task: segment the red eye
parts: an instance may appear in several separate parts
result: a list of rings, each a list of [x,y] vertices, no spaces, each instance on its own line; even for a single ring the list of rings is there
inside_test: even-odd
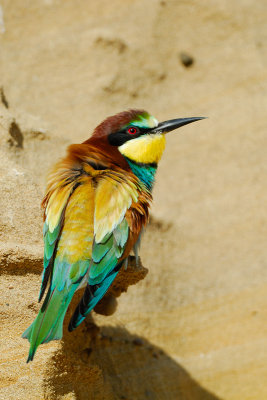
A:
[[[135,127],[129,127],[127,130],[128,133],[132,135],[135,135],[138,131],[139,130]]]

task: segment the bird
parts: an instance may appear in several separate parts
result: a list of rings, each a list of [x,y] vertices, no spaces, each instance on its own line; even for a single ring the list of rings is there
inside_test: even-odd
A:
[[[80,144],[73,144],[68,147],[66,156],[55,165],[48,175],[46,191],[42,204],[44,215],[43,237],[44,241],[44,252],[42,280],[39,297],[39,303],[46,292],[45,298],[38,314],[34,321],[21,336],[31,342],[27,362],[32,361],[39,345],[54,340],[62,339],[64,317],[74,294],[78,289],[85,287],[82,297],[69,322],[68,330],[72,331],[79,326],[108,290],[122,266],[127,267],[127,261],[131,251],[138,257],[138,249],[142,232],[149,219],[149,209],[152,199],[152,192],[157,168],[165,147],[166,133],[204,118],[200,117],[172,119],[159,123],[155,117],[141,109],[131,109],[107,118],[95,128],[90,138]]]

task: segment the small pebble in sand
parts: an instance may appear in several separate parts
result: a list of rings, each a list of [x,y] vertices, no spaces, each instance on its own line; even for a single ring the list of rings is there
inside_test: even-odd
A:
[[[192,66],[194,63],[194,58],[189,54],[185,52],[181,52],[179,55],[180,60],[183,65],[187,68]]]

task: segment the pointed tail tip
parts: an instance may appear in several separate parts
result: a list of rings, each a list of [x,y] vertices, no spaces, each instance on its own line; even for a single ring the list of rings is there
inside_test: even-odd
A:
[[[30,354],[27,359],[26,364],[28,364],[31,360],[32,362],[32,357],[31,359]]]
[[[31,341],[32,325],[34,324],[31,324],[23,333],[21,336],[23,339],[27,339],[30,343],[30,348],[28,357],[26,363],[28,363],[33,360],[36,350],[36,349],[31,348]]]
[[[32,350],[30,349],[28,357],[26,363],[28,364],[31,360],[32,362],[36,351],[36,349]]]

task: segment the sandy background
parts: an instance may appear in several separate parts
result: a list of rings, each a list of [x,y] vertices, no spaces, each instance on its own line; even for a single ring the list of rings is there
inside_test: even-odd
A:
[[[267,264],[266,157],[267,140],[266,123],[267,89],[267,4],[263,1],[241,0],[233,2],[226,1],[102,0],[95,1],[69,0],[1,0],[0,5],[0,85],[2,89],[0,111],[0,256],[1,260],[0,291],[0,399],[38,399],[217,400],[265,400],[267,396]],[[117,312],[109,318],[93,314],[98,329],[90,320],[61,342],[41,346],[33,363],[25,364],[29,344],[19,337],[36,315],[39,306],[37,302],[42,264],[42,222],[40,206],[47,169],[64,153],[67,144],[85,140],[102,118],[131,107],[145,108],[160,120],[201,115],[210,117],[169,135],[166,150],[159,169],[154,195],[153,218],[144,238],[141,253],[143,263],[149,270],[147,277],[119,298]],[[181,63],[180,52],[191,54],[194,61],[189,68]]]

